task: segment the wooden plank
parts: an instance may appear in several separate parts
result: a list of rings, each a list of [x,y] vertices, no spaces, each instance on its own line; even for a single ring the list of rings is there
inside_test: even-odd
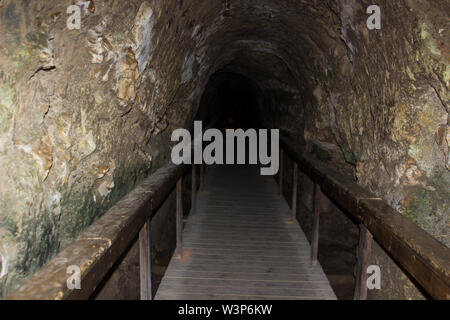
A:
[[[292,201],[292,206],[291,204],[292,210],[292,221],[294,221],[296,220],[297,208],[297,196],[298,176],[298,166],[296,162],[294,162],[293,182]]]
[[[192,168],[191,185],[191,214],[194,214],[196,208],[197,194],[197,182],[196,165],[194,164],[192,164]]]
[[[239,219],[238,217],[230,217],[229,219],[223,218],[222,219],[212,218],[208,219],[205,215],[205,217],[199,217],[201,218],[196,217],[190,221],[190,224],[197,224],[218,226],[227,224],[232,225],[238,225],[241,221],[241,225],[258,226],[268,226],[285,225],[289,226],[293,222],[288,219],[262,218],[258,218],[255,222],[255,218],[249,218],[243,217]]]
[[[235,229],[226,230],[214,229],[210,229],[204,230],[200,228],[186,228],[189,233],[199,232],[195,235],[187,234],[186,238],[190,240],[197,240],[203,238],[212,238],[216,239],[216,242],[221,240],[238,240],[242,242],[248,241],[283,242],[294,242],[301,243],[305,238],[304,236],[300,235],[293,234],[293,230],[291,229],[272,231],[265,233],[266,229],[260,233],[254,229]]]
[[[283,288],[283,284],[277,284],[279,287],[248,287],[244,285],[228,284],[230,285],[219,285],[213,281],[210,285],[191,285],[181,282],[176,282],[172,283],[166,282],[161,285],[161,290],[177,292],[181,290],[187,290],[193,294],[200,294],[204,293],[213,294],[249,295],[262,296],[270,295],[275,296],[281,296],[285,297],[294,296],[301,299],[301,297],[330,298],[334,297],[333,293],[330,293],[330,289],[317,288],[313,287],[309,289],[305,288]]]
[[[313,264],[317,264],[318,262],[318,253],[319,231],[319,226],[320,214],[319,210],[320,196],[320,189],[319,185],[315,183],[314,186],[314,194],[313,213],[312,222],[311,245],[311,253],[310,257],[312,265]]]
[[[233,286],[238,289],[243,288],[249,288],[272,289],[286,289],[312,291],[314,290],[331,292],[330,287],[326,282],[307,282],[301,283],[279,282],[273,282],[248,280],[240,281],[239,287],[238,285],[237,287],[235,281],[231,280],[221,279],[193,279],[189,278],[181,279],[168,278],[164,284],[169,284],[174,287],[175,286],[182,287],[180,286],[201,287],[212,287],[210,286],[225,287]]]
[[[212,166],[205,178],[208,193],[198,194],[196,215],[187,220],[183,238],[186,253],[183,259],[173,256],[156,296],[157,299],[184,297],[183,292],[189,292],[191,297],[202,299],[244,297],[257,297],[261,299],[268,296],[280,299],[332,299],[336,298],[320,265],[312,266],[309,260],[310,247],[306,238],[296,221],[292,221],[292,212],[284,199],[273,195],[278,193],[275,182],[260,176],[258,171],[251,168],[247,173],[241,168],[233,168]],[[224,181],[244,181],[238,184],[220,183]]]
[[[247,233],[240,232],[235,230],[203,230],[199,228],[189,228],[189,231],[192,232],[198,231],[197,235],[187,234],[192,239],[204,237],[212,237],[230,239],[253,239],[262,241],[266,240],[268,241],[272,240],[279,241],[301,241],[304,239],[304,235],[299,235],[291,233],[282,232],[262,233],[258,233],[257,230],[252,231],[246,230]]]
[[[250,270],[258,264],[250,260],[241,261],[230,259],[217,260],[203,259],[197,258],[193,261],[183,262],[186,267],[192,264],[199,265],[211,265],[220,267],[223,266],[236,267],[245,268]],[[297,262],[282,262],[275,260],[269,261],[265,261],[265,263],[259,265],[263,265],[268,269],[280,267],[293,268],[298,268],[302,269],[311,265],[310,261],[306,258],[305,261]],[[170,264],[169,267],[170,270]]]
[[[249,226],[233,227],[223,227],[227,229],[222,229],[219,227],[207,226],[209,227],[197,226],[194,225],[190,228],[193,232],[198,231],[204,233],[216,233],[214,232],[231,234],[234,233],[247,233],[252,234],[265,233],[269,233],[272,235],[281,235],[285,234],[292,229],[286,228],[277,228],[259,227],[261,228]]]
[[[287,206],[286,208],[282,207],[269,209],[268,207],[258,209],[256,208],[250,208],[237,207],[233,208],[229,206],[223,207],[215,207],[211,205],[206,208],[202,208],[198,207],[201,211],[201,215],[197,216],[200,218],[210,217],[214,219],[232,218],[236,218],[240,217],[245,218],[268,219],[283,220],[291,217],[291,211]]]
[[[183,238],[182,234],[183,228],[183,215],[182,192],[182,184],[183,182],[182,177],[178,180],[176,187],[176,251],[179,258],[183,257]]]
[[[150,231],[150,227],[151,223],[147,222],[142,229],[139,234],[140,270],[140,296],[141,300],[152,300],[152,291],[151,268],[151,252]]]
[[[250,222],[239,224],[237,219],[233,219],[230,221],[222,223],[210,223],[205,220],[200,222],[198,219],[191,219],[190,222],[190,228],[193,229],[211,230],[218,229],[225,231],[238,231],[243,229],[247,229],[250,231],[259,229],[264,230],[277,232],[289,230],[294,230],[298,227],[292,224],[292,220],[280,220],[276,222],[270,223],[264,223],[260,222],[256,219],[254,223],[250,223]]]
[[[246,234],[215,232],[205,233],[207,232],[202,232],[195,235],[190,234],[184,235],[184,239],[188,240],[188,241],[192,240],[194,241],[204,239],[210,239],[214,237],[215,242],[218,240],[222,242],[230,240],[249,241],[254,241],[271,242],[275,241],[284,242],[294,242],[301,243],[305,239],[304,236],[298,235],[286,234],[282,235],[282,234],[267,235],[254,233],[250,234]]]
[[[221,207],[232,208],[246,208],[259,209],[263,211],[265,210],[268,213],[279,208],[279,206],[271,204],[265,204],[261,202],[265,199],[260,199],[261,203],[256,204],[252,204],[249,200],[248,202],[243,200],[239,202],[232,200],[228,202],[224,201],[214,201],[209,204],[208,203],[208,207],[217,208]]]
[[[358,251],[358,259],[356,273],[356,280],[355,285],[354,300],[367,300],[367,270],[371,251],[372,243],[372,235],[362,223],[360,226],[360,237]]]
[[[239,275],[240,274],[246,274],[250,273],[254,274],[267,273],[300,274],[316,274],[324,276],[324,274],[322,270],[316,266],[311,266],[310,264],[304,265],[296,265],[293,267],[289,267],[282,265],[277,266],[257,265],[253,265],[247,269],[243,269],[242,266],[217,265],[205,264],[196,264],[192,263],[188,264],[179,264],[173,263],[169,270],[175,274],[176,271],[179,272],[187,271],[204,272],[231,273]]]
[[[213,234],[222,235],[226,235],[230,236],[235,235],[240,235],[244,234],[246,236],[260,236],[260,238],[278,237],[285,238],[293,239],[301,237],[299,235],[291,234],[286,234],[285,230],[270,230],[270,234],[267,229],[267,234],[260,234],[263,232],[258,232],[258,229],[251,229],[243,228],[235,230],[221,230],[218,228],[215,229],[211,228],[206,229],[200,228],[191,228],[189,229],[192,233],[197,231],[199,235]]]
[[[247,207],[235,205],[236,206],[227,205],[221,206],[210,204],[207,208],[203,207],[199,207],[199,209],[207,211],[202,214],[207,215],[214,215],[217,213],[218,216],[223,215],[231,215],[229,216],[238,215],[258,216],[263,217],[274,217],[274,213],[284,214],[288,214],[289,217],[291,212],[289,208],[277,207],[268,207],[266,206],[258,208],[254,207]]]
[[[283,195],[283,182],[284,170],[284,153],[283,149],[280,149],[280,158],[279,175],[279,194],[281,198]]]
[[[250,212],[249,210],[234,210],[233,213],[229,212],[222,212],[218,210],[214,212],[209,210],[201,215],[196,216],[194,221],[191,222],[195,223],[222,223],[231,222],[242,221],[243,224],[254,225],[259,223],[264,224],[271,224],[276,225],[281,222],[285,222],[287,224],[291,224],[288,222],[292,222],[291,218],[290,211],[288,216],[287,211],[283,210],[274,210],[270,213],[266,214],[254,212]],[[278,215],[275,216],[273,212]]]
[[[286,241],[276,238],[270,239],[252,238],[245,235],[241,235],[241,237],[237,237],[233,239],[217,237],[212,235],[209,237],[200,237],[196,236],[186,235],[184,238],[187,243],[194,243],[214,246],[218,244],[221,244],[224,240],[228,240],[230,246],[238,246],[244,244],[251,246],[262,246],[266,245],[271,246],[281,246],[279,247],[289,246],[298,247],[307,246],[309,249],[309,244],[306,244],[302,241],[295,240],[289,239]]]
[[[255,246],[237,245],[228,246],[224,247],[222,243],[210,244],[192,244],[188,243],[190,244],[185,244],[185,248],[189,249],[192,253],[194,250],[198,253],[215,253],[222,254],[235,253],[239,254],[254,253],[265,255],[269,255],[278,254],[289,256],[298,254],[303,256],[304,255],[309,255],[309,247],[305,246],[280,246],[274,245],[262,247]]]
[[[285,256],[279,255],[278,254],[270,255],[258,253],[254,254],[222,254],[218,253],[214,254],[203,253],[191,252],[190,257],[199,261],[213,261],[239,261],[244,262],[246,261],[256,263],[268,262],[285,263],[300,262],[305,260],[309,256],[309,252],[304,252],[303,255],[297,254],[294,256],[289,255]]]
[[[262,219],[260,220],[269,219],[274,219],[279,221],[283,221],[291,217],[287,215],[287,211],[283,210],[271,210],[266,215],[261,211],[260,213],[253,211],[242,209],[244,210],[236,209],[230,209],[230,212],[222,211],[219,209],[215,209],[209,208],[208,211],[203,213],[196,216],[196,219],[206,219],[210,217],[214,219],[237,219],[241,218],[246,219]],[[277,217],[273,215],[273,212],[277,213],[279,216]],[[198,208],[199,210],[203,210],[202,208]]]
[[[252,192],[258,192],[254,194],[251,194],[245,190],[245,194],[242,193],[242,188],[238,188],[239,192],[234,193],[228,193],[226,189],[220,190],[216,190],[210,187],[210,191],[218,192],[222,191],[227,193],[227,197],[215,195],[210,192],[208,194],[207,203],[214,204],[215,202],[220,203],[232,204],[236,202],[244,201],[255,201],[270,200],[274,201],[270,205],[273,207],[275,207],[279,197],[277,196],[269,196],[265,197],[260,193],[267,193],[267,189],[255,190],[252,189]],[[233,200],[229,199],[230,194],[234,195],[233,196]],[[256,205],[253,203],[252,207]],[[267,202],[272,202],[270,201],[264,201]]]
[[[193,227],[198,227],[204,230],[212,229],[210,230],[219,229],[235,230],[244,229],[249,230],[254,229],[264,231],[285,231],[290,229],[294,229],[295,227],[290,225],[286,223],[282,223],[280,220],[278,224],[263,224],[256,222],[253,224],[249,223],[243,224],[232,223],[234,224],[226,223],[222,224],[203,222],[199,222],[196,220],[189,224]]]
[[[318,300],[318,297],[296,296],[285,296],[263,295],[223,294],[202,293],[198,294],[194,294],[188,291],[172,290],[174,291],[169,291],[161,292],[158,297],[158,300],[224,300],[231,300],[242,301],[247,300],[251,301],[264,300]],[[319,300],[336,300],[336,297],[324,297]]]
[[[273,282],[301,283],[306,282],[317,282],[328,283],[327,279],[323,275],[311,274],[273,274],[269,273],[259,274],[255,274],[249,273],[241,276],[234,274],[229,273],[213,272],[207,272],[185,271],[184,272],[175,274],[170,271],[168,271],[164,278],[171,279],[182,279],[186,278],[197,279],[222,279],[231,280],[235,281],[236,285],[239,285],[239,282],[250,280],[254,281]]]
[[[204,176],[206,168],[206,166],[203,162],[200,167],[200,184],[199,189],[202,190],[204,186]]]
[[[309,250],[309,246],[305,244],[301,244],[295,243],[287,244],[278,242],[258,243],[254,243],[239,242],[237,243],[228,243],[225,250],[265,250],[278,249],[283,250],[287,249],[292,250],[302,250],[307,251]],[[223,249],[223,243],[218,241],[210,243],[205,243],[202,241],[193,242],[184,240],[184,245],[186,248],[190,248],[194,249],[198,248]]]

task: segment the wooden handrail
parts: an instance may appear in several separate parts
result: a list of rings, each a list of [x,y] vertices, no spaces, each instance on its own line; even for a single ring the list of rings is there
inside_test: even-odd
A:
[[[143,181],[140,185],[128,194],[89,227],[76,239],[47,263],[6,299],[16,300],[48,300],[71,299],[89,299],[98,287],[108,272],[137,238],[139,233],[145,225],[157,211],[165,200],[174,189],[178,181],[190,169],[189,165],[176,165],[168,163]],[[79,266],[81,273],[81,289],[69,289],[66,282],[68,278],[67,270],[68,266]]]
[[[66,248],[59,253],[32,276],[19,288],[7,298],[25,300],[84,299],[90,298],[106,275],[140,234],[144,244],[147,236],[143,229],[178,183],[180,188],[180,180],[189,169],[188,165],[176,165],[168,163],[146,179],[95,222]],[[359,221],[382,247],[435,299],[450,299],[450,250],[408,219],[392,208],[388,204],[347,177],[338,174],[309,154],[298,152],[282,139],[281,143],[286,153],[297,163],[299,168],[315,182],[317,196],[321,190],[335,201]],[[68,278],[67,271],[68,266],[79,266],[81,274],[81,290],[70,290],[66,282]],[[150,297],[151,286],[147,287],[145,296]],[[149,281],[145,278],[140,280]]]
[[[394,260],[406,270],[409,275],[417,281],[430,296],[436,299],[450,299],[450,249],[391,207],[383,200],[360,186],[354,181],[335,172],[316,158],[309,154],[300,152],[290,146],[286,138],[281,138],[281,145],[285,152],[297,163],[299,167],[315,184],[319,185],[321,190],[342,207],[368,229],[378,243],[392,256]]]

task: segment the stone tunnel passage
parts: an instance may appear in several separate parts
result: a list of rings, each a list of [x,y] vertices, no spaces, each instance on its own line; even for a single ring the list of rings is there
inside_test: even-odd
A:
[[[256,82],[238,73],[221,70],[212,75],[207,83],[200,102],[199,110],[196,116],[196,120],[201,120],[205,123],[215,122],[214,127],[224,131],[229,128],[234,129],[264,128],[261,120],[265,116],[260,114],[263,107],[268,102],[264,100],[265,94]],[[353,299],[354,289],[354,269],[356,262],[356,254],[359,236],[358,225],[335,204],[329,201],[321,204],[321,211],[327,212],[322,218],[319,258],[322,266],[338,299]],[[300,191],[298,196],[301,199],[297,217],[309,240],[311,236],[311,225],[310,221],[312,206],[313,187],[311,181],[304,175],[299,178]],[[286,158],[284,162],[285,170],[284,197],[290,200],[292,193],[292,170],[293,164],[292,160]],[[229,64],[223,70],[234,70],[233,65]],[[285,94],[284,99],[294,99],[289,94]],[[190,207],[185,207],[184,213],[190,212]],[[236,187],[243,181],[236,179]],[[279,183],[279,173],[276,179]],[[225,147],[222,152],[226,153]]]
[[[246,77],[236,73],[219,71],[212,75],[206,86],[200,102],[199,110],[195,120],[200,120],[207,124],[209,121],[216,121],[214,127],[222,129],[229,128],[239,129],[237,128],[247,129],[260,127],[258,115],[259,106],[261,102],[261,90],[255,82]]]
[[[191,128],[195,119],[213,123],[222,119],[221,126],[277,128],[296,150],[304,150],[375,194],[446,246],[450,244],[449,229],[450,135],[448,114],[450,77],[449,20],[450,4],[445,0],[379,0],[381,29],[369,29],[367,9],[374,2],[347,0],[306,1],[270,0],[141,0],[119,1],[88,0],[74,4],[80,8],[79,18],[66,13],[71,1],[26,1],[2,0],[0,4],[0,297],[6,297],[123,197],[170,159],[170,135],[176,128]],[[319,258],[338,296],[347,298],[354,276],[353,269],[359,229],[335,203],[326,200],[321,206],[324,213],[321,228]],[[375,243],[370,263],[382,266],[383,289],[368,292],[371,299],[423,298],[422,294],[382,248]],[[173,245],[173,203],[168,198],[165,211],[154,223],[155,253],[163,266]],[[131,298],[138,293],[125,286],[136,269],[136,245],[109,284],[114,292],[102,297]],[[313,182],[300,174],[298,220],[309,237]],[[292,179],[285,179],[285,198],[290,198]],[[285,176],[291,176],[292,164],[286,156]],[[185,194],[185,213],[189,210],[189,194]]]

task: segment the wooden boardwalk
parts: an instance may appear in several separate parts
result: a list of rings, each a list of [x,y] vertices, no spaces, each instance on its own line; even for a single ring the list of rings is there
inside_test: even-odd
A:
[[[278,193],[278,186],[272,177],[260,176],[258,166],[209,166],[205,178],[205,188],[198,193],[197,208],[194,214],[189,216],[183,232],[184,253],[182,259],[173,256],[154,299],[161,300],[209,300],[214,299],[237,300],[284,300],[337,299],[320,265],[310,266],[310,245],[297,222],[292,222],[290,210],[286,202]]]

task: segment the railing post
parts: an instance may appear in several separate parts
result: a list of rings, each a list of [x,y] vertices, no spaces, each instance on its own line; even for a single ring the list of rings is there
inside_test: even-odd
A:
[[[191,197],[191,212],[192,214],[195,212],[196,204],[197,183],[196,169],[196,165],[194,164],[192,164],[192,178]]]
[[[283,186],[284,164],[284,154],[283,149],[280,149],[280,160],[279,177],[279,189],[280,197],[282,197],[283,193]]]
[[[152,291],[151,268],[151,248],[150,231],[151,219],[145,223],[139,234],[139,239],[140,273],[140,296],[141,300],[152,300]]]
[[[320,193],[321,193],[320,186],[316,183],[314,183],[313,207],[312,227],[311,240],[311,264],[316,264],[318,260],[318,249],[319,233],[319,229],[320,211],[319,213]]]
[[[183,218],[182,197],[182,186],[183,178],[181,177],[178,181],[176,187],[176,246],[177,256],[182,259],[183,251],[182,235],[183,223]]]
[[[204,183],[204,178],[205,168],[205,164],[202,162],[200,169],[200,185],[199,189],[203,189]]]
[[[292,207],[292,221],[295,221],[296,219],[297,207],[297,196],[298,176],[298,166],[297,162],[294,161],[294,167],[293,180]]]
[[[356,273],[356,278],[354,296],[354,300],[367,300],[367,271],[371,250],[373,239],[373,237],[369,230],[363,225],[365,224],[360,224],[360,237],[358,251],[358,257]]]

